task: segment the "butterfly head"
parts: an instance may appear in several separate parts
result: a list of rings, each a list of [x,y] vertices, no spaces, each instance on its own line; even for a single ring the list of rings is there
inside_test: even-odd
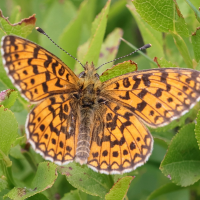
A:
[[[84,66],[84,71],[79,74],[79,78],[91,79],[95,79],[94,80],[96,79],[99,80],[99,75],[98,75],[94,66],[93,61],[90,65],[87,61],[86,64]]]

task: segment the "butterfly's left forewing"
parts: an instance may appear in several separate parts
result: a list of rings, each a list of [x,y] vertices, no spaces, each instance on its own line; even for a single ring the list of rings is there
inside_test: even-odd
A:
[[[168,123],[184,114],[196,104],[196,102],[200,100],[200,72],[191,69],[171,68],[164,68],[160,69],[144,70],[142,71],[134,72],[120,76],[104,82],[104,84],[101,95],[111,101],[116,102],[128,109],[132,112],[148,125],[152,127],[157,127],[167,125]]]

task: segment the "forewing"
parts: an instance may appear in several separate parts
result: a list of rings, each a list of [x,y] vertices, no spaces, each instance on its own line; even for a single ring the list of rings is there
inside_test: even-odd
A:
[[[88,160],[88,166],[94,170],[98,171],[102,173],[111,174],[120,174],[125,172],[129,172],[135,169],[145,163],[148,159],[152,151],[153,145],[153,141],[152,137],[150,133],[143,123],[139,119],[139,118],[128,109],[113,102],[106,102],[103,111],[97,111],[101,114],[95,117],[94,125],[95,124],[92,134],[90,154]]]
[[[32,102],[37,102],[54,94],[65,92],[69,92],[74,90],[77,83],[78,78],[69,67],[68,67],[58,58],[43,48],[25,39],[15,36],[9,36],[2,37],[1,48],[3,63],[6,71],[12,82],[26,99]]]
[[[27,138],[35,151],[39,153],[46,159],[56,163],[60,165],[65,164],[69,162],[74,160],[77,140],[78,129],[77,128],[78,124],[77,116],[75,112],[77,108],[73,98],[68,94],[55,95],[52,97],[47,98],[35,107],[33,109],[30,113],[27,118],[26,127]]]
[[[125,107],[135,114],[141,119],[148,125],[152,127],[156,127],[163,126],[169,123],[173,120],[179,117],[184,114],[195,105],[200,98],[200,72],[191,69],[171,68],[164,68],[158,69],[146,70],[135,72],[120,76],[104,82],[104,86],[100,95],[110,101],[117,102]]]

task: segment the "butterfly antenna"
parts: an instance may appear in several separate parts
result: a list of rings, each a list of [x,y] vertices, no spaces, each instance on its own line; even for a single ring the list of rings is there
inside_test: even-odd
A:
[[[80,63],[83,68],[84,68],[84,66],[78,59],[74,57],[63,49],[52,40],[44,31],[44,30],[39,27],[36,27],[36,30],[44,35],[49,39],[50,39],[50,41],[60,49],[63,51],[78,62]]]
[[[143,46],[134,51],[129,54],[115,59],[105,63],[101,65],[97,68],[95,69],[97,70],[104,65],[115,61],[120,59],[131,55],[137,52],[138,51],[140,51],[148,48],[152,46],[151,44],[147,44]]]

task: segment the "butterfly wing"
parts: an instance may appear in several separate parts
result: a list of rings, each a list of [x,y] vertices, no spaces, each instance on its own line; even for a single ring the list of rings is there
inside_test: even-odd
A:
[[[91,147],[90,154],[88,160],[88,166],[94,170],[99,171],[102,173],[111,174],[122,173],[131,171],[135,169],[139,166],[145,163],[148,159],[152,151],[153,145],[153,141],[152,137],[150,133],[143,123],[130,110],[118,104],[113,102],[108,101],[104,104],[104,108],[97,112],[102,114],[95,116],[95,126],[93,130],[91,141]]]
[[[69,92],[74,91],[78,80],[78,77],[74,74],[72,70],[65,65],[61,60],[46,50],[34,43],[25,39],[15,36],[9,36],[2,37],[1,49],[4,66],[7,73],[13,83],[21,93],[24,98],[32,102],[32,103],[40,101],[54,94],[65,92]]]
[[[169,123],[173,120],[179,117],[184,114],[195,105],[200,98],[200,72],[191,69],[171,68],[164,68],[160,69],[145,70],[136,72],[129,73],[112,79],[105,82],[102,91],[100,95],[108,100],[115,102],[123,106],[131,111],[149,126],[152,127],[156,127],[163,126]]]
[[[58,94],[51,97],[47,98],[39,104],[33,108],[28,117],[26,123],[26,128],[27,138],[32,145],[36,152],[40,153],[44,158],[60,165],[65,164],[74,160],[77,140],[78,130],[77,126],[78,122],[76,113],[77,107],[73,98],[70,94]]]

